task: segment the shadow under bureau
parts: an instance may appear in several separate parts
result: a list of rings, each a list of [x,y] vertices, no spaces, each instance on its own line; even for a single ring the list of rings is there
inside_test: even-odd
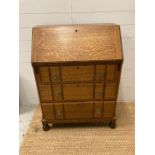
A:
[[[69,25],[47,26],[39,26],[33,28],[32,39],[32,64],[34,72],[39,95],[42,112],[42,120],[43,128],[45,131],[49,129],[48,123],[64,123],[99,122],[109,122],[109,126],[113,128],[115,127],[116,118],[115,114],[117,97],[120,78],[123,58],[120,29],[119,25],[111,24],[83,24],[81,25]]]

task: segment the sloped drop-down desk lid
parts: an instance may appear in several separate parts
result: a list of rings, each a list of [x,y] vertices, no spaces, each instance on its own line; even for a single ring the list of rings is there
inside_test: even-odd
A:
[[[32,63],[52,63],[71,62],[75,62],[108,61],[123,60],[122,44],[120,30],[120,26],[115,24],[81,24],[79,25],[68,25],[46,26],[37,26],[32,29]]]

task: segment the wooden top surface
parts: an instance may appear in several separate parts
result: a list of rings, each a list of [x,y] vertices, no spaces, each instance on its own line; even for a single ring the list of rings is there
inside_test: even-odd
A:
[[[102,61],[121,60],[123,59],[121,39],[120,33],[120,29],[119,25],[111,24],[89,24],[85,25],[77,25],[43,26],[34,27],[33,29],[32,38],[32,63],[52,63],[71,62],[75,62]]]

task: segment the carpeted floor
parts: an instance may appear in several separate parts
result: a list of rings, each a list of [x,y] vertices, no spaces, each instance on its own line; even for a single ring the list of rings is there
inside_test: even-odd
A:
[[[107,126],[95,124],[75,125],[61,125],[53,127],[52,129],[46,132],[42,130],[41,118],[41,114],[40,107],[37,108],[29,128],[25,136],[22,144],[20,148],[20,155],[135,155],[134,132],[134,103],[118,103],[117,108],[117,125],[116,129],[111,129]]]

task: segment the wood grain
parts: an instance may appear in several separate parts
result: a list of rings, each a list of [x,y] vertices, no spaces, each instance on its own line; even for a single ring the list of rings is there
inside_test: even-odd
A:
[[[106,72],[105,67],[107,66],[103,65],[96,65],[96,81],[104,81],[105,73]]]
[[[59,103],[58,103],[54,105],[55,109],[55,119],[62,120],[64,119],[64,115],[63,104]]]
[[[49,85],[39,85],[39,90],[40,94],[41,102],[52,102],[52,93],[51,86]]]
[[[106,101],[104,102],[104,106],[103,110],[104,108],[103,117],[110,117],[110,118],[114,116],[115,106],[116,102],[112,101]]]
[[[52,104],[44,104],[46,103],[42,104],[42,108],[43,116],[44,119],[54,119],[55,118],[54,111],[54,105]]]
[[[106,70],[107,68],[106,75],[106,79],[107,81],[114,80],[115,80],[116,76],[115,78],[116,73],[115,75],[116,69],[116,65],[114,64],[108,64]]]
[[[72,25],[66,26],[34,27],[33,30],[33,34],[32,38],[33,42],[32,47],[32,61],[33,63],[38,62],[61,62],[68,61],[66,62],[77,61],[83,61],[106,60],[122,60],[123,56],[122,53],[122,49],[120,39],[120,29],[118,25],[116,25],[112,24],[107,26],[108,25],[100,24],[93,25],[89,24],[91,25]]]
[[[65,119],[72,120],[76,119],[97,118],[113,118],[115,114],[115,108],[116,102],[114,101],[98,101],[94,102],[75,102],[55,103],[56,104],[46,103],[42,104],[43,114],[44,112],[44,118],[47,119],[54,119],[54,118],[59,120],[60,119],[64,119],[64,117],[65,115]],[[93,108],[93,103],[94,105],[94,109]],[[64,110],[63,108],[64,105]],[[93,109],[94,111],[93,113]],[[55,110],[55,114],[54,112]],[[92,114],[94,113],[94,115]]]
[[[95,86],[95,99],[103,99],[103,94],[104,84],[100,83],[96,83]]]
[[[94,113],[94,118],[102,118],[103,116],[103,102],[95,102]]]
[[[50,70],[51,80],[53,82],[60,82],[60,78],[59,67],[56,67],[52,66],[51,68],[50,66]]]
[[[48,67],[44,66],[45,67],[40,67],[38,68],[40,75],[40,83],[45,84],[49,84],[50,83],[50,79],[49,74]]]
[[[61,101],[62,99],[61,85],[59,84],[54,84],[53,87],[53,93],[54,101]]]
[[[111,82],[109,82],[105,84],[105,88],[104,99],[107,100],[115,100],[117,96],[117,84],[114,82],[109,83]]]

